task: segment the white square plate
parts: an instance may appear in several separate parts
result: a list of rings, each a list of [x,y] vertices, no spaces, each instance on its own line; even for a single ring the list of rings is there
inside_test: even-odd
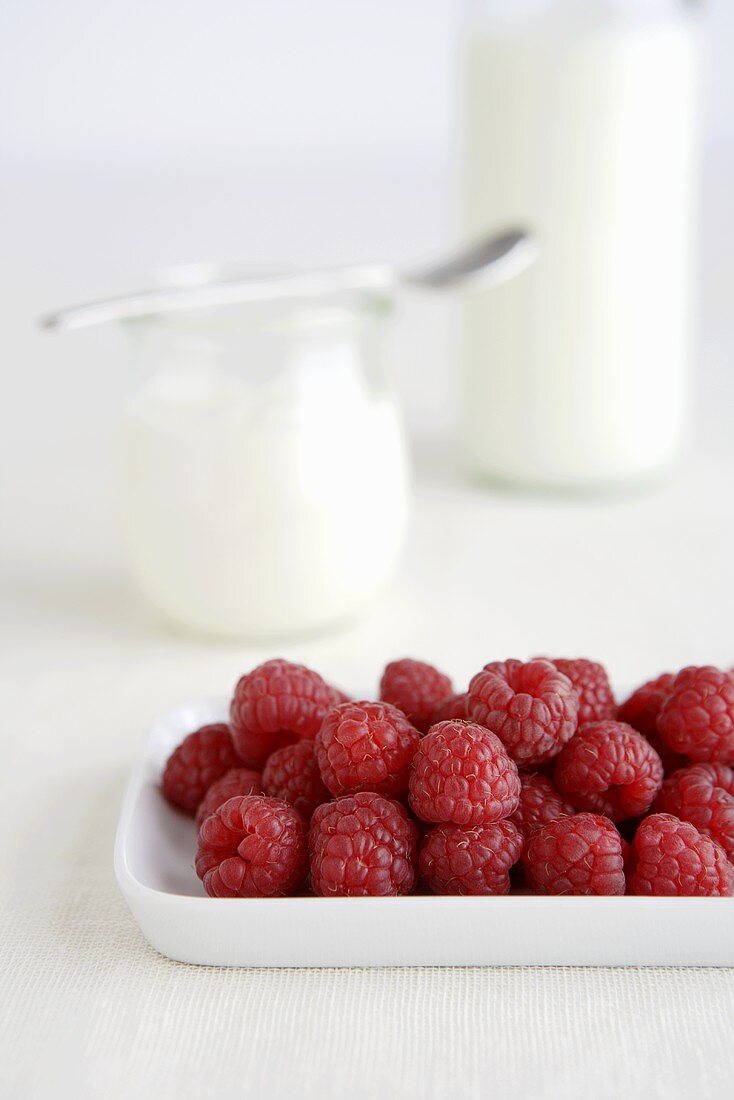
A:
[[[225,719],[226,707],[221,702],[201,701],[177,707],[154,722],[142,756],[129,779],[116,837],[115,872],[123,894],[146,939],[165,956],[188,963],[223,966],[535,965],[609,965],[734,966],[734,899],[597,897],[430,897],[327,899],[308,897],[268,899],[213,899],[206,897],[194,870],[195,823],[167,806],[158,788],[166,757],[188,732],[207,722]]]

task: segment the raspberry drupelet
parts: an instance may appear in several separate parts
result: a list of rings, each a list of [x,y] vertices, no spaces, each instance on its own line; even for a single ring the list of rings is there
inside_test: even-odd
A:
[[[409,893],[414,887],[418,832],[403,806],[374,792],[358,792],[319,806],[313,814],[309,836],[311,884],[314,893],[323,896],[395,896]]]
[[[220,898],[285,896],[295,891],[305,878],[308,867],[307,826],[296,810],[286,802],[257,795],[230,798],[204,820],[199,831],[195,869],[209,895]]]
[[[656,812],[671,814],[694,825],[700,832],[710,836],[722,846],[730,860],[734,860],[734,770],[724,765],[697,764],[679,770],[665,781],[653,807]]]
[[[240,763],[229,727],[224,723],[213,723],[202,727],[188,735],[169,757],[162,776],[162,792],[170,804],[193,817],[199,805],[210,786],[228,771]]]
[[[333,796],[368,790],[390,797],[399,797],[405,794],[412,760],[420,740],[420,734],[400,710],[385,702],[354,702],[337,705],[328,712],[316,737],[315,750],[322,781]]]
[[[557,788],[580,810],[603,814],[616,821],[641,815],[650,808],[662,785],[663,767],[658,755],[647,740],[626,724],[614,721],[589,723],[581,729],[563,750],[556,761],[554,777]]]
[[[624,852],[622,839],[614,825],[607,817],[589,813],[579,813],[572,817],[560,818],[537,829],[526,844],[523,857],[526,880],[534,893],[557,895],[623,895],[625,891]]]
[[[517,767],[507,754],[499,738],[483,727],[467,721],[451,720],[433,726],[421,741],[414,758],[409,785],[410,804],[415,814],[424,821],[435,823],[451,822],[461,825],[488,824],[509,816],[518,806],[520,783]]]
[[[303,666],[281,659],[273,659],[266,662],[241,678],[236,686],[230,708],[230,723],[235,746],[242,762],[250,767],[261,768],[272,752],[285,745],[303,739],[314,739],[328,710],[339,701],[339,692],[324,681],[319,674]]]
[[[734,674],[709,666],[683,668],[676,676],[670,694],[661,708],[657,721],[658,734],[668,749],[688,757],[692,763],[704,762],[734,764]]]
[[[571,681],[548,660],[526,661],[510,660],[488,664],[470,682],[468,712],[471,720],[485,726],[497,735],[518,765],[528,768],[544,763],[556,755],[575,733],[578,725],[579,699]]]
[[[629,873],[629,892],[634,895],[652,896],[731,896],[734,891],[734,867],[727,858],[723,848],[689,822],[684,822],[669,814],[652,814],[641,822],[630,848],[628,867]]]
[[[196,822],[198,828],[205,818],[225,802],[238,795],[263,794],[261,774],[251,769],[241,768],[232,768],[210,786],[199,805],[196,814]]]
[[[315,752],[315,741],[306,740],[289,745],[277,750],[269,757],[262,774],[262,784],[264,793],[268,796],[281,799],[293,805],[304,818],[308,822],[316,807],[330,798],[329,792],[322,781]]]
[[[522,851],[523,839],[518,829],[507,819],[490,824],[466,826],[451,824],[439,824],[430,829],[424,837],[419,858],[419,871],[433,893],[445,895],[504,895],[510,892],[510,870],[519,859]]]
[[[380,685],[380,699],[400,709],[414,726],[424,733],[430,725],[433,713],[446,700],[451,697],[453,689],[450,678],[428,663],[408,658],[388,663],[383,673]]]

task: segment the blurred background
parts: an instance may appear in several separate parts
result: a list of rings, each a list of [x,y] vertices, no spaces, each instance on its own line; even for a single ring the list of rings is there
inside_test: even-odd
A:
[[[479,218],[467,190],[467,132],[482,140],[467,107],[467,19],[479,42],[485,16],[482,5],[450,0],[374,0],[369,4],[293,0],[96,4],[88,0],[10,0],[0,13],[0,253],[4,384],[1,408],[3,664],[9,678],[25,682],[41,673],[144,676],[151,705],[226,688],[236,673],[275,651],[307,660],[352,691],[368,686],[385,660],[408,653],[434,660],[462,680],[488,659],[545,652],[605,659],[622,685],[685,662],[731,663],[732,466],[734,190],[734,10],[726,0],[704,3],[699,105],[664,97],[644,106],[661,122],[637,138],[644,155],[636,168],[603,111],[598,120],[600,177],[647,195],[635,225],[642,257],[656,252],[644,229],[658,202],[645,189],[663,131],[662,158],[690,106],[701,118],[690,152],[654,180],[663,207],[680,169],[695,179],[691,249],[694,389],[686,392],[684,458],[665,479],[624,477],[624,491],[541,492],[534,478],[478,478],[462,444],[462,309],[452,296],[405,296],[399,303],[389,340],[394,380],[407,425],[414,468],[412,511],[401,565],[382,596],[337,631],[287,643],[209,639],[170,627],[138,598],[128,577],[120,528],[118,447],[122,409],[139,382],[120,332],[107,326],[56,336],[38,331],[36,317],[58,306],[145,286],[160,267],[200,261],[235,261],[250,265],[317,265],[376,259],[405,263],[450,249]],[[500,85],[486,101],[490,136],[530,149],[523,105]],[[562,21],[528,31],[533,50],[517,53],[527,74],[569,48]],[[666,332],[659,326],[643,338],[656,368],[641,390],[666,417]],[[600,17],[649,17],[677,18],[694,5],[599,3]],[[610,89],[626,65],[644,65],[649,87],[677,79],[663,55],[647,64],[633,39],[622,68],[609,69]],[[492,309],[524,333],[533,311],[518,307],[519,284],[498,290]],[[570,121],[552,84],[537,133],[566,134]],[[655,307],[677,327],[681,301],[674,293]],[[570,89],[581,113],[586,97],[581,70]],[[380,524],[379,503],[351,523]],[[570,220],[577,247],[584,250],[584,220]],[[670,271],[646,266],[651,291]],[[618,272],[620,257],[602,252],[601,263]],[[675,209],[669,226],[674,241],[683,230]],[[490,389],[487,417],[503,417]],[[504,185],[512,190],[522,166],[514,166]]]

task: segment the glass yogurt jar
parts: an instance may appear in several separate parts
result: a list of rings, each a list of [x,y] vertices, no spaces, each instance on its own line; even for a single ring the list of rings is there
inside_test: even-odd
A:
[[[390,387],[385,353],[386,321],[392,303],[387,292],[367,290],[149,316],[124,322],[147,378],[126,407],[123,444],[123,489],[125,526],[133,575],[146,597],[171,620],[204,633],[243,637],[279,636],[318,629],[348,618],[371,601],[396,566],[406,527],[409,476],[406,443],[398,405]]]

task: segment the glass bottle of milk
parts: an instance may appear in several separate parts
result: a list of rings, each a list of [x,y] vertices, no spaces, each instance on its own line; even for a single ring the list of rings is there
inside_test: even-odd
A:
[[[529,224],[537,233],[541,256],[533,267],[501,287],[471,296],[465,306],[463,435],[474,471],[507,482],[571,488],[593,488],[654,479],[670,465],[679,447],[687,402],[692,254],[691,239],[695,155],[698,4],[683,0],[470,0],[464,56],[464,228],[469,233],[500,223]]]

